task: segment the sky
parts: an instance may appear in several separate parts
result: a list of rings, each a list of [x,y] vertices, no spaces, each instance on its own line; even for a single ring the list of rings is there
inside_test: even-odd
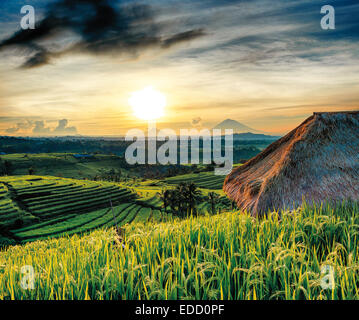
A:
[[[0,135],[123,135],[131,128],[145,128],[146,121],[136,118],[128,101],[132,93],[151,86],[166,95],[167,103],[164,116],[157,120],[158,127],[174,129],[187,128],[211,128],[228,117],[258,130],[272,134],[284,134],[298,125],[314,112],[359,110],[359,1],[270,0],[153,0],[149,1],[101,0],[0,0]],[[36,26],[35,30],[21,30],[20,22],[23,15],[19,12],[24,5],[31,5],[35,8]],[[324,15],[320,12],[323,5],[332,5],[335,10],[335,30],[322,30],[320,22]]]

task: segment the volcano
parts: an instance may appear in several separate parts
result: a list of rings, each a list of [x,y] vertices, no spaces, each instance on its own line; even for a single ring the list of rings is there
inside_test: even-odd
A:
[[[233,131],[233,133],[254,133],[259,134],[264,132],[262,132],[247,126],[235,120],[229,119],[227,119],[216,125],[213,129],[219,129],[223,130],[228,129],[232,129]]]
[[[239,208],[250,211],[253,216],[261,216],[272,210],[293,209],[301,205],[304,198],[309,203],[319,204],[326,201],[337,201],[348,200],[359,201],[359,111],[351,112],[337,112],[315,113],[295,129],[269,146],[263,151],[240,167],[236,168],[226,177],[223,188],[228,197],[237,203]]]

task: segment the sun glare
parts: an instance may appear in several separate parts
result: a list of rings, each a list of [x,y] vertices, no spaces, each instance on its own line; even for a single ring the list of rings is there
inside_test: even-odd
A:
[[[132,106],[135,116],[143,120],[154,120],[159,118],[163,116],[165,107],[167,103],[165,95],[151,87],[147,87],[140,91],[133,92],[129,100],[129,104]]]

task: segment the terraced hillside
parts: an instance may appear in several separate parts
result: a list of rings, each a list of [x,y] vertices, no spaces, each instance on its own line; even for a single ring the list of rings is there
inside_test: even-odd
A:
[[[225,176],[218,175],[218,176],[213,174],[215,173],[211,171],[212,172],[204,172],[193,174],[189,174],[177,176],[169,178],[168,178],[164,181],[169,184],[178,184],[182,182],[191,182],[195,183],[198,187],[207,189],[216,190],[222,189],[225,177]]]
[[[19,208],[15,205],[14,204],[10,198],[8,189],[5,185],[1,184],[0,185],[0,213],[1,211],[0,220],[0,226],[4,224],[11,224],[17,220],[20,216],[20,212]]]
[[[85,181],[52,177],[26,176],[19,176],[15,177],[0,177],[0,221],[1,243],[5,244],[17,242],[26,242],[46,238],[85,232],[96,228],[113,226],[115,222],[121,225],[135,221],[146,221],[151,218],[160,216],[158,204],[137,201],[134,194],[127,189],[113,183]]]

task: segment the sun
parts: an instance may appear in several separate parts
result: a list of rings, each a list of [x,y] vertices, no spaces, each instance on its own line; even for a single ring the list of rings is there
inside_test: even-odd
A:
[[[134,111],[134,115],[140,119],[148,121],[158,119],[164,115],[164,110],[167,104],[167,100],[165,95],[151,87],[147,87],[140,91],[133,92],[128,100]]]

